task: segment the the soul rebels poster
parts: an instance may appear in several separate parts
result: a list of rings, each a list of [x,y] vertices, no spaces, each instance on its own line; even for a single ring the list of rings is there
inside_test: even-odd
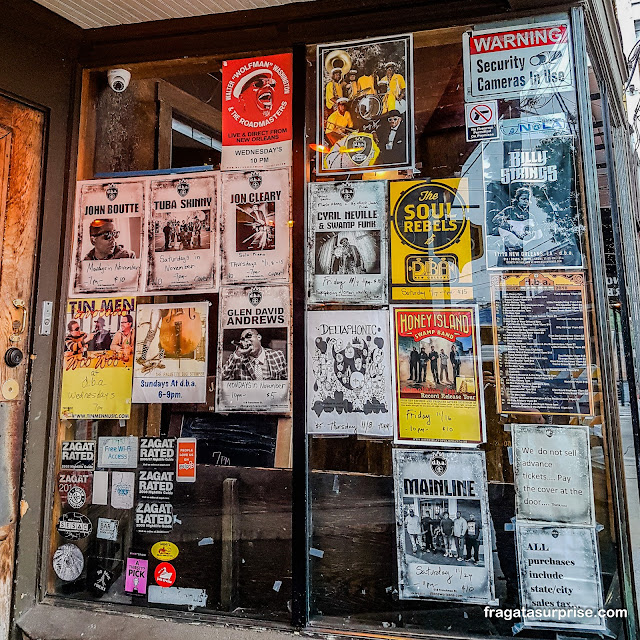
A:
[[[188,302],[175,304],[139,305],[135,347],[133,401],[145,403],[196,403],[205,401],[206,390],[208,328],[208,302]]]
[[[69,300],[67,304],[66,327],[64,339],[62,386],[60,416],[69,419],[125,419],[130,418],[132,381],[134,326],[136,310],[135,298],[89,298]]]
[[[218,341],[218,369],[216,395],[216,410],[222,412],[242,411],[247,412],[286,413],[290,412],[290,382],[291,360],[290,335],[290,291],[288,285],[255,286],[221,288]]]
[[[112,181],[93,180],[78,183],[76,192],[75,231],[73,251],[72,277],[70,285],[70,297],[80,297],[87,293],[117,292],[117,294],[138,292],[140,283],[145,210],[145,180],[134,179]]]
[[[397,443],[428,444],[437,441],[469,445],[485,442],[482,379],[478,330],[477,306],[462,307],[448,306],[439,308],[391,307],[394,348],[394,379],[398,422],[395,438]]]
[[[395,449],[393,453],[399,586],[399,599],[433,599],[481,604],[494,601],[494,592],[491,525],[489,515],[484,451],[425,450]]]
[[[218,244],[216,236],[217,201],[216,197],[217,173],[201,175],[183,175],[150,181],[150,214],[148,222],[148,254],[147,291],[157,293],[190,290],[204,292],[214,291],[216,283],[216,252]]]
[[[307,398],[308,404],[307,427],[309,434],[336,435],[358,434],[364,436],[393,436],[392,390],[388,382],[390,378],[390,351],[388,329],[388,312],[384,310],[370,311],[312,311],[307,313],[307,340],[309,359],[309,370],[307,374]]]
[[[351,182],[313,183],[309,185],[308,218],[308,248],[309,302],[314,303],[384,304],[387,300],[387,252],[386,197],[385,181],[359,181]]]
[[[273,283],[285,283],[289,281],[290,267],[290,190],[289,169],[267,171],[227,172],[222,174],[222,217],[220,226],[222,250],[222,284],[232,284],[266,282]]]
[[[413,86],[412,35],[406,35],[321,45],[317,49],[317,75],[318,79],[317,118],[318,126],[317,139],[327,150],[318,156],[316,171],[320,173],[343,173],[347,171],[361,172],[384,168],[389,169],[410,168],[413,164]]]

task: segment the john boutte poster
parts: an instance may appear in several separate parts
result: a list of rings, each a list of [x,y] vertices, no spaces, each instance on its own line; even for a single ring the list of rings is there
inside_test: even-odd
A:
[[[460,445],[476,445],[485,441],[483,391],[477,311],[477,306],[409,307],[391,306],[393,350],[393,377],[396,396],[397,423],[395,441],[399,444],[433,444],[439,442],[448,442]]]
[[[269,283],[288,283],[290,278],[291,229],[289,225],[291,210],[289,169],[267,171],[235,172],[224,172],[222,176],[221,217],[220,225],[222,256],[222,284]]]
[[[381,181],[358,181],[354,182],[330,182],[309,184],[308,212],[308,265],[309,283],[308,302],[313,303],[385,304],[387,300],[387,238],[386,183]]]
[[[211,292],[216,289],[217,267],[217,171],[203,174],[184,174],[150,181],[150,213],[148,221],[148,261],[146,290],[155,294],[163,292],[168,293],[188,291]]]
[[[218,369],[216,391],[216,412],[240,412],[289,413],[291,409],[290,377],[291,373],[290,290],[288,285],[221,287],[218,339]]]
[[[484,451],[394,449],[393,454],[393,467],[396,504],[396,517],[399,593],[400,600],[423,599],[453,601],[474,604],[486,604],[495,601],[492,551],[492,526],[489,515]]]
[[[307,313],[307,351],[309,355],[307,378],[307,432],[314,435],[341,435],[356,434],[369,437],[393,437],[393,425],[392,390],[389,384],[390,374],[390,349],[388,327],[388,312],[384,310],[369,311],[312,311]]]
[[[79,182],[77,186],[74,226],[73,258],[70,297],[81,297],[88,293],[101,293],[136,294],[140,289],[141,283],[143,240],[146,199],[146,181],[142,179],[120,179],[116,180],[93,180]]]

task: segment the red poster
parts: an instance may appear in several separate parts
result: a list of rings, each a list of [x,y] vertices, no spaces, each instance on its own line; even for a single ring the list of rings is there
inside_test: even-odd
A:
[[[224,61],[222,69],[223,91],[222,126],[223,147],[221,169],[226,170],[246,170],[279,168],[291,166],[292,115],[291,102],[292,54],[280,54],[270,56]]]

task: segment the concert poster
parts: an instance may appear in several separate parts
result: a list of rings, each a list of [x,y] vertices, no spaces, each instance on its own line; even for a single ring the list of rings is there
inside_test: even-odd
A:
[[[309,353],[307,379],[307,430],[309,434],[337,436],[355,434],[365,437],[393,437],[393,422],[392,391],[388,382],[390,378],[390,354],[388,313],[385,309],[361,311],[311,311],[307,313],[307,348]]]
[[[421,444],[435,446],[440,442],[456,444],[460,446],[475,446],[485,441],[484,404],[477,306],[451,306],[432,308],[391,306],[391,332],[394,342],[393,382],[396,394],[397,422],[395,444]]]
[[[421,450],[399,448],[393,450],[393,467],[396,507],[396,521],[399,591],[399,600],[429,599],[476,604],[494,603],[495,598],[492,526],[489,514],[484,451],[458,450]]]
[[[221,284],[271,283],[288,283],[290,279],[291,232],[289,224],[291,211],[290,178],[288,168],[270,171],[228,172],[222,173],[221,203],[222,215],[220,223],[222,261]]]
[[[387,304],[387,242],[386,183],[381,181],[311,183],[308,187],[308,299],[309,303]]]

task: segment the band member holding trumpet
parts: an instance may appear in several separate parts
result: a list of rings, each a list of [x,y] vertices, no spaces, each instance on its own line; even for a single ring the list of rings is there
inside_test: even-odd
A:
[[[332,148],[340,139],[353,130],[353,122],[350,112],[346,110],[347,98],[341,97],[336,100],[337,110],[330,114],[326,122],[325,135]]]

